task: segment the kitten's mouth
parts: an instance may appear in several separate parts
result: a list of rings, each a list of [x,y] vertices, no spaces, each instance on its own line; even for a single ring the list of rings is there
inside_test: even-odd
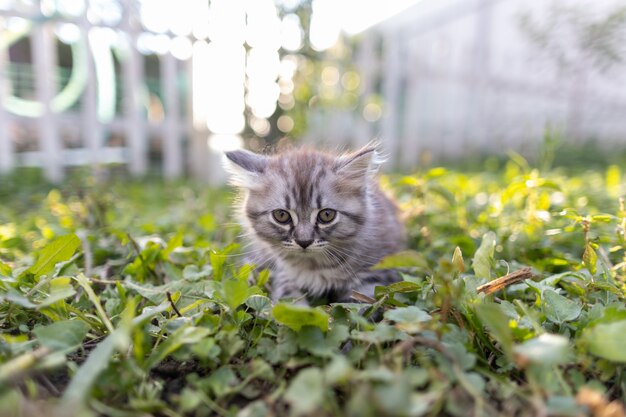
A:
[[[302,255],[310,256],[319,254],[321,252],[318,250],[307,248],[299,248],[297,249],[287,249],[287,253],[293,255],[301,256]]]
[[[316,247],[312,248],[310,247],[304,248],[291,246],[284,248],[284,252],[288,258],[310,258],[319,257],[321,253],[321,247]]]

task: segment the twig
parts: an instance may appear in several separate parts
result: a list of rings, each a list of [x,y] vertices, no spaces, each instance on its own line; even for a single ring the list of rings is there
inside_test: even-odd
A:
[[[0,385],[5,384],[3,383],[19,380],[22,376],[28,372],[43,358],[51,352],[47,347],[41,347],[33,351],[24,353],[5,362],[0,368]]]
[[[85,270],[84,272],[86,276],[91,276],[92,272],[93,264],[93,256],[90,245],[87,232],[82,230],[79,234],[83,250],[84,256],[84,262]]]
[[[57,396],[57,397],[61,395],[60,391],[54,385],[44,374],[38,376],[38,379],[52,395]]]
[[[478,287],[476,292],[483,292],[488,295],[500,290],[508,286],[532,277],[533,275],[532,271],[530,267],[526,267],[498,278],[485,284]]]
[[[128,233],[127,232],[127,236],[133,247],[137,253],[138,256],[141,262],[144,267],[156,280],[159,283],[160,279],[156,272],[151,268],[148,265],[142,255],[139,246],[132,236]]]
[[[169,301],[174,311],[177,315],[179,317],[183,317],[183,316],[177,308],[173,300],[170,292],[168,291],[167,290],[166,294]]]
[[[92,283],[96,284],[105,285],[116,285],[117,283],[124,284],[124,282],[119,280],[113,280],[101,279],[90,277],[89,279]]]
[[[359,302],[370,304],[375,304],[376,300],[370,297],[358,292],[353,290],[351,294],[351,298]]]

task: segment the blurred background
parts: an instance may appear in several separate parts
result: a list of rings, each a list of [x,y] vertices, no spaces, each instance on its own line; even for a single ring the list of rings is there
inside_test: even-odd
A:
[[[21,167],[38,167],[51,182],[61,182],[74,168],[100,170],[112,166],[137,177],[156,172],[166,178],[191,177],[215,184],[223,183],[222,151],[244,146],[259,152],[300,143],[313,143],[336,149],[354,148],[379,137],[389,157],[388,169],[407,171],[434,163],[518,152],[527,157],[561,146],[580,149],[589,159],[624,153],[626,137],[626,8],[624,1],[537,0],[0,0],[0,173],[10,173]]]

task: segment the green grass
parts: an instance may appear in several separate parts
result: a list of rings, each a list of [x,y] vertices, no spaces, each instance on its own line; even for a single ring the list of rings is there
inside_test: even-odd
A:
[[[517,156],[505,163],[472,174],[436,168],[411,175],[384,177],[383,183],[401,205],[409,236],[409,250],[383,262],[402,271],[405,282],[378,289],[375,304],[338,304],[304,308],[282,303],[272,306],[263,283],[272,277],[262,272],[256,286],[248,283],[251,267],[239,265],[238,229],[231,218],[231,192],[187,183],[162,183],[158,181],[98,183],[80,174],[58,189],[47,186],[30,171],[0,181],[0,415],[223,416],[465,416],[610,415],[624,415],[620,407],[626,397],[626,307],[625,302],[626,260],[624,233],[626,214],[618,199],[626,193],[624,175],[617,166],[565,175],[562,170],[537,171]],[[475,291],[479,285],[524,267],[531,267],[534,277],[489,295]]]

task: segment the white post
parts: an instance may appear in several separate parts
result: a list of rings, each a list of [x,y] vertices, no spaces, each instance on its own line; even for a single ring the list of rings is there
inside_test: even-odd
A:
[[[379,69],[379,60],[376,56],[375,52],[376,46],[375,44],[377,32],[369,31],[364,34],[359,46],[357,58],[357,67],[360,73],[360,82],[359,93],[361,97],[369,97],[374,91],[374,85]],[[366,121],[361,113],[357,111],[355,114],[355,125],[353,131],[354,138],[356,143],[351,144],[355,147],[363,146],[371,140],[376,139],[372,134],[371,123]],[[386,138],[379,138],[384,140]]]
[[[413,70],[411,76],[407,81],[406,101],[406,107],[404,112],[402,146],[403,152],[401,153],[399,162],[403,169],[414,170],[418,165],[420,157],[420,144],[421,138],[419,133],[420,129],[420,113],[423,109],[420,108],[420,103],[421,93],[419,84],[421,80],[419,70],[415,70],[416,64],[413,54],[407,61]]]
[[[206,83],[202,83],[203,79],[203,59],[206,52],[207,44],[203,41],[196,41],[194,48],[194,53],[191,59],[187,61],[187,74],[189,74],[189,86],[190,84],[188,99],[188,119],[187,123],[191,126],[191,132],[189,136],[188,155],[188,159],[192,176],[197,179],[203,181],[208,181],[209,177],[209,169],[207,162],[209,159],[208,139],[209,133],[206,123],[206,114],[202,112],[196,113],[194,102],[198,100],[201,95],[205,93]]]
[[[5,174],[11,171],[15,165],[14,156],[14,147],[8,132],[7,126],[9,119],[2,103],[4,102],[4,97],[9,93],[6,89],[5,77],[9,77],[7,63],[7,50],[3,48],[0,52],[0,174]]]
[[[470,56],[469,69],[472,81],[468,87],[467,106],[470,122],[470,126],[464,130],[470,132],[469,137],[465,134],[464,147],[454,157],[462,156],[463,151],[470,147],[473,151],[488,152],[490,148],[490,134],[495,118],[489,114],[488,109],[489,80],[491,71],[490,64],[490,45],[492,29],[492,14],[493,0],[481,0],[477,3],[479,7],[474,14],[474,40],[473,51]]]
[[[400,88],[402,76],[401,47],[400,42],[401,34],[395,32],[387,34],[383,42],[383,63],[382,74],[384,74],[382,89],[382,94],[384,99],[383,112],[381,123],[381,138],[386,151],[389,155],[389,162],[387,166],[392,169],[397,167],[397,159],[400,152],[401,143],[398,137],[399,132],[397,128],[400,109],[398,107],[401,92]]]
[[[80,23],[82,41],[85,43],[84,54],[79,58],[87,61],[87,81],[84,92],[82,104],[82,131],[89,161],[92,166],[93,174],[97,173],[98,166],[100,162],[99,154],[101,146],[102,127],[97,116],[97,91],[95,71],[95,64],[93,58],[89,40],[89,30],[90,26],[85,15],[83,16]]]
[[[143,60],[137,49],[138,27],[137,6],[132,2],[128,2],[125,7],[124,26],[127,36],[128,42],[123,61],[124,86],[125,120],[126,143],[130,153],[129,158],[129,170],[132,175],[139,176],[147,172],[148,165],[146,125],[144,121],[141,97],[143,86]]]
[[[162,133],[163,137],[162,149],[163,155],[163,168],[165,177],[169,179],[179,177],[183,174],[183,166],[180,131],[180,118],[179,97],[177,89],[177,71],[178,61],[170,54],[166,54],[160,59],[161,69],[161,80],[165,111]]]
[[[33,25],[32,34],[32,60],[35,73],[36,97],[43,107],[43,112],[39,119],[39,148],[46,178],[53,182],[60,182],[64,175],[62,156],[62,145],[55,118],[51,106],[56,89],[55,47],[52,27],[45,23]]]

